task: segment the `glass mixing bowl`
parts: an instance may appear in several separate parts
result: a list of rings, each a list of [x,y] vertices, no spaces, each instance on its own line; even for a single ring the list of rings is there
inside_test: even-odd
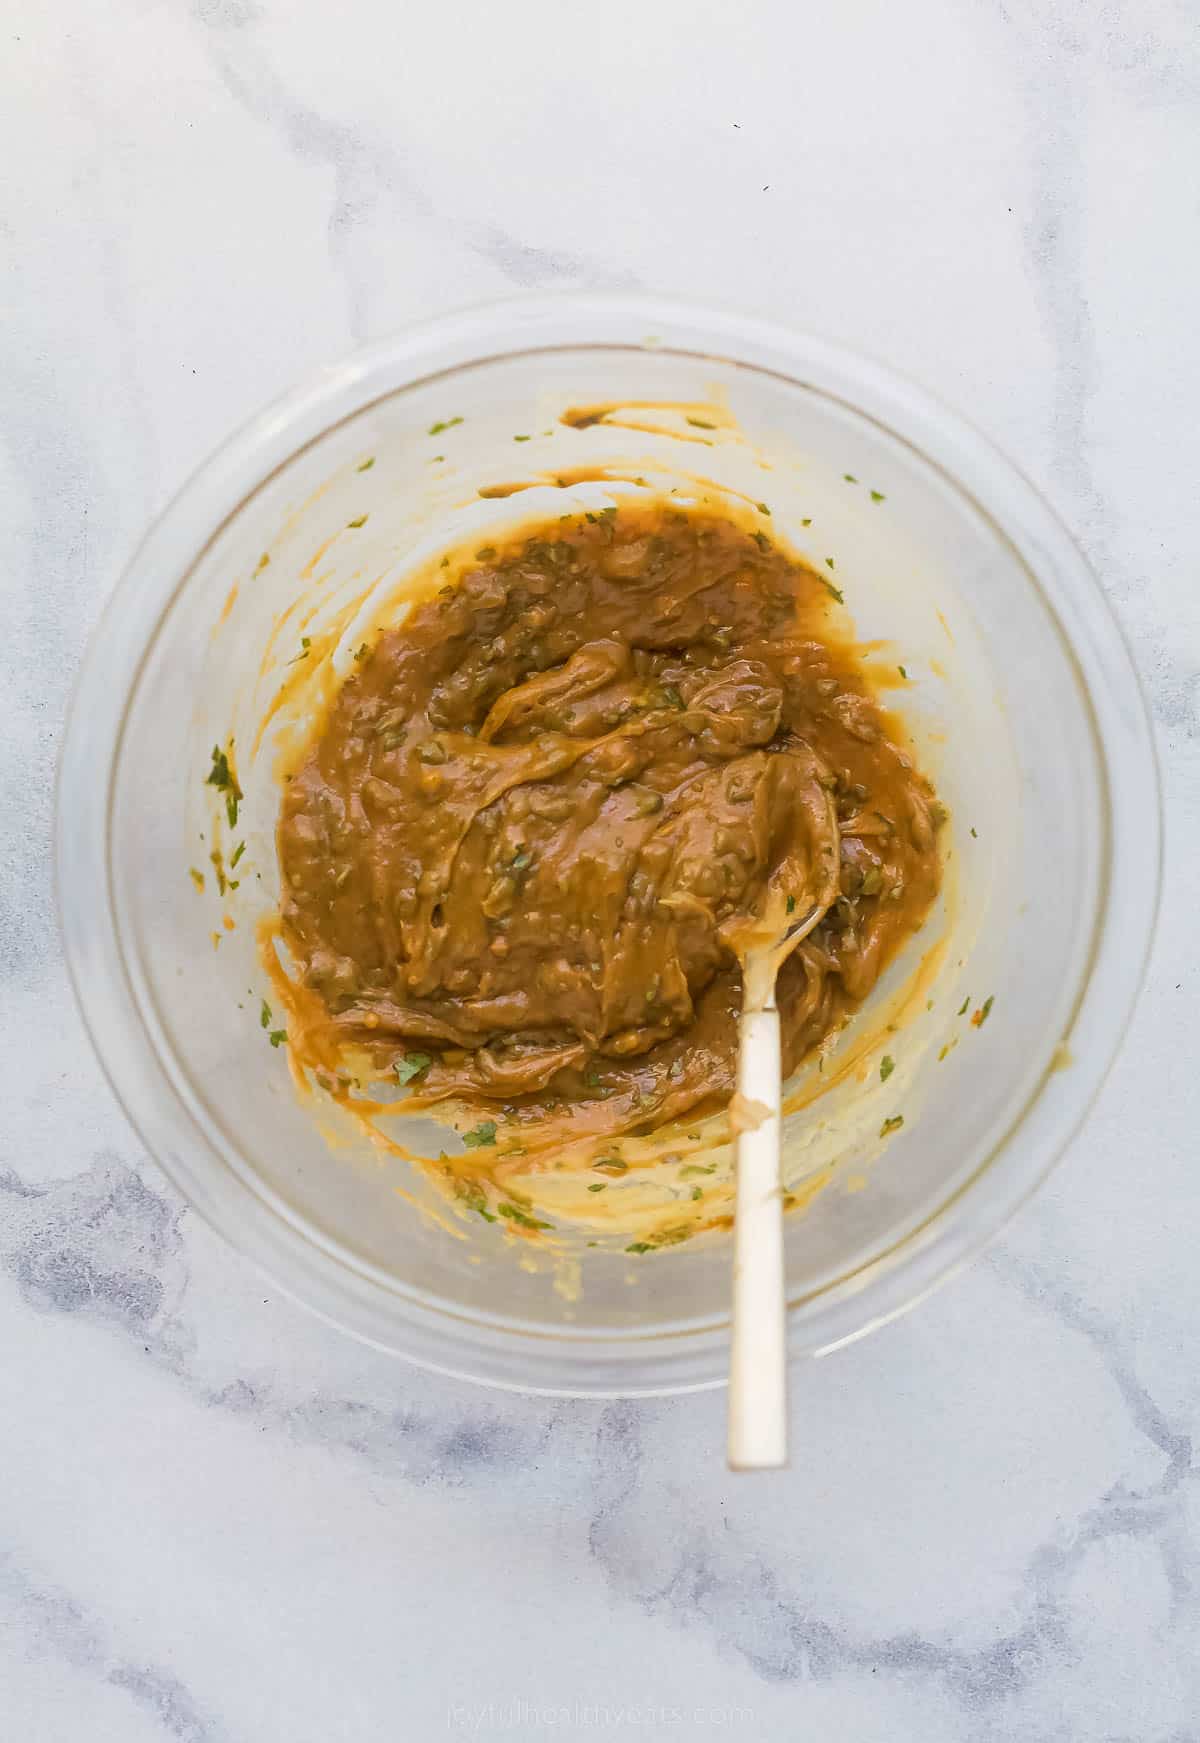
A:
[[[695,494],[698,477],[769,497],[776,525],[818,564],[831,556],[859,637],[909,675],[895,703],[950,812],[946,897],[927,934],[877,991],[876,1002],[921,985],[890,1048],[898,1063],[885,1088],[871,1061],[789,1118],[784,1139],[789,1182],[831,1173],[830,1183],[787,1223],[791,1351],[823,1354],[911,1305],[991,1237],[1040,1181],[1081,1121],[1121,1038],[1144,967],[1157,899],[1160,821],[1153,746],[1135,673],[1104,597],[1071,540],[1030,484],[973,429],[876,363],[753,319],[650,298],[581,294],[525,299],[456,314],[372,347],[321,375],[236,434],[184,487],[137,552],[93,637],[67,724],[58,789],[57,883],[67,957],[89,1031],[126,1111],[164,1170],[201,1213],[299,1300],[362,1338],[441,1371],[535,1392],[649,1394],[719,1384],[726,1364],[729,1239],[709,1238],[642,1257],[583,1249],[575,1288],[485,1222],[448,1232],[408,1164],[329,1142],[290,1084],[285,1052],[265,1045],[253,921],[276,901],[273,825],[277,795],[265,757],[239,762],[247,850],[230,932],[187,873],[200,864],[210,758],[264,672],[264,649],[298,600],[369,581],[444,536],[522,512],[519,498],[480,498],[480,482],[519,483],[577,460],[581,472],[639,456]],[[644,408],[618,424],[567,427],[564,409],[602,404]],[[741,435],[710,437],[673,408],[715,404]],[[899,1112],[906,1123],[881,1145],[880,1125]]]

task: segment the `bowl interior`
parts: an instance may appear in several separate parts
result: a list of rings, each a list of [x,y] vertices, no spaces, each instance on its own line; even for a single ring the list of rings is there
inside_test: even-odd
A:
[[[139,661],[111,767],[106,912],[147,1048],[145,1091],[184,1110],[191,1144],[167,1141],[165,1159],[224,1227],[267,1226],[298,1291],[381,1342],[435,1360],[438,1339],[493,1354],[445,1361],[519,1383],[615,1386],[657,1362],[692,1381],[717,1375],[729,1285],[726,1242],[693,1243],[643,1260],[582,1248],[572,1265],[528,1262],[490,1225],[446,1224],[419,1173],[315,1124],[263,1030],[255,922],[277,899],[271,736],[251,755],[256,723],[305,616],[395,574],[449,529],[466,538],[542,498],[480,499],[480,486],[528,482],[568,471],[632,467],[688,495],[723,487],[768,500],[775,528],[819,566],[831,557],[857,631],[881,670],[907,673],[892,700],[951,814],[945,900],[925,933],[886,978],[844,1042],[908,1000],[889,1048],[897,1069],[883,1085],[873,1055],[788,1120],[785,1169],[791,1185],[831,1170],[831,1183],[787,1223],[787,1270],[796,1326],[831,1292],[850,1304],[889,1255],[914,1242],[989,1164],[1052,1066],[1085,984],[1104,890],[1109,804],[1091,703],[1071,648],[1019,542],[917,445],[828,386],[664,343],[540,346],[453,367],[374,395],[243,486],[244,496],[199,550],[178,548],[172,594]],[[211,748],[235,730],[244,798],[239,888],[220,901],[207,862]],[[669,409],[703,402],[725,408],[741,436],[711,442]],[[564,424],[569,407],[658,407],[615,428]],[[881,1143],[881,1123],[898,1113],[905,1127]]]

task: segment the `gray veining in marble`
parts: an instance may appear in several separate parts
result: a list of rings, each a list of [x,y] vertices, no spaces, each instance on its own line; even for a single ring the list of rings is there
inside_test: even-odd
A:
[[[597,1732],[875,1743],[1195,1743],[1200,1737],[1200,1311],[1195,860],[1200,849],[1200,556],[1195,405],[1200,404],[1200,18],[1189,0],[869,0],[840,10],[762,0],[739,10],[617,0],[600,14],[538,0],[416,8],[254,0],[15,0],[4,19],[1,327],[0,950],[0,1736],[50,1743],[248,1743]],[[794,1469],[752,1482],[721,1470],[718,1396],[631,1405],[520,1400],[425,1376],[339,1337],[280,1298],[179,1203],[122,1119],[89,1053],[65,983],[48,892],[53,770],[63,707],[89,624],[148,519],[226,431],[322,362],[409,319],[515,288],[640,285],[750,305],[885,355],[971,415],[1016,456],[1076,529],[1120,614],[1148,683],[1164,765],[1169,842],[1162,932],[1126,1050],[1060,1170],[989,1256],[912,1316],[797,1377]]]

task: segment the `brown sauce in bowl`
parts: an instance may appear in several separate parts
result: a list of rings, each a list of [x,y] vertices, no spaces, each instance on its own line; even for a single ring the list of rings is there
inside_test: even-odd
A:
[[[342,1057],[367,1058],[375,1080],[406,1084],[421,1106],[451,1097],[493,1120],[557,1133],[561,1142],[645,1132],[725,1106],[734,1088],[741,981],[731,933],[761,909],[768,880],[795,866],[799,902],[806,868],[830,853],[838,859],[837,899],[784,966],[777,986],[787,1074],[855,1009],[927,913],[939,887],[938,803],[874,693],[861,657],[838,629],[837,586],[780,548],[766,533],[712,512],[656,506],[571,514],[477,555],[459,579],[365,646],[283,796],[278,826],[282,936],[305,992],[299,1057],[336,1076]]]

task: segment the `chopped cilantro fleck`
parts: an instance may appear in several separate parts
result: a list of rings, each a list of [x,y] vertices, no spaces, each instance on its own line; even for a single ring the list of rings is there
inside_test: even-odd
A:
[[[394,1063],[394,1070],[399,1084],[403,1086],[411,1082],[427,1070],[433,1061],[431,1056],[420,1053],[408,1053]]]
[[[755,542],[759,547],[761,551],[765,553],[771,549],[771,541],[765,534],[760,531],[755,531],[752,535]]]
[[[886,1081],[892,1074],[895,1068],[894,1061],[890,1055],[885,1055],[881,1058],[879,1073],[881,1081]]]
[[[365,525],[369,517],[366,513],[346,524],[349,529],[357,529]]]
[[[679,1172],[679,1179],[682,1181],[698,1177],[711,1175],[716,1171],[717,1163],[709,1164],[689,1164],[682,1167]]]
[[[268,1038],[272,1047],[278,1048],[286,1039],[286,1029],[279,1029],[270,1032]]]
[[[886,1118],[880,1129],[880,1137],[886,1136],[902,1127],[904,1123],[904,1116],[898,1115]]]
[[[517,1205],[510,1203],[500,1203],[497,1208],[500,1215],[523,1227],[535,1230],[550,1229],[554,1226],[551,1223],[535,1219]]]
[[[856,484],[860,481],[853,475],[847,473],[843,475],[844,481]]]
[[[824,578],[820,578],[823,585],[832,597],[839,603],[844,603],[844,595],[842,590],[829,581]]]
[[[514,442],[526,442],[532,439],[529,434],[519,434],[513,436]]]
[[[977,830],[972,826],[970,830],[970,833],[973,838],[978,839]]]
[[[964,1000],[957,1013],[960,1016],[967,1012],[970,1002],[969,994]]]
[[[878,503],[886,500],[884,493],[872,489],[870,492],[870,498],[873,502]]]
[[[710,421],[694,417],[688,416],[685,420],[690,426],[707,430],[714,430],[718,427]]]
[[[790,915],[795,912],[796,904],[795,896],[789,895],[786,900],[786,913]]]
[[[812,523],[812,518],[810,517],[802,518],[801,525],[808,528]]]
[[[462,416],[456,416],[446,420],[436,422],[429,427],[428,434],[432,436],[440,433],[455,426],[460,425],[463,421]]]
[[[981,1007],[974,1012],[971,1018],[971,1022],[974,1027],[980,1028],[987,1019],[991,1011],[994,1001],[994,996],[989,995]]]
[[[644,1242],[636,1242],[629,1245],[625,1248],[626,1252],[639,1254],[648,1252],[652,1250],[652,1243]]]
[[[272,1016],[271,1009],[265,998],[261,1001],[260,1018],[260,1024],[263,1029],[269,1029]]]
[[[243,797],[242,792],[230,765],[227,753],[215,745],[212,754],[212,768],[206,779],[206,784],[212,785],[225,794],[227,818],[231,829],[236,827],[239,804]]]
[[[375,458],[372,456],[360,463],[357,469],[360,473],[370,470],[375,465]]]
[[[757,507],[759,512],[769,517],[771,516],[771,511],[768,505],[763,502],[758,502]]]
[[[246,844],[243,840],[235,848],[229,862],[229,866],[231,870],[237,866],[245,851]]]
[[[462,1134],[465,1145],[470,1148],[494,1146],[497,1128],[495,1120],[483,1120],[472,1129]]]
[[[898,665],[898,671],[902,679],[907,680],[907,673],[906,668],[902,665]]]
[[[353,656],[355,660],[360,662],[366,658],[368,653],[368,646],[364,641],[355,652]]]
[[[606,1190],[607,1183],[601,1182],[599,1183],[590,1183],[587,1188],[590,1193],[597,1193]]]

